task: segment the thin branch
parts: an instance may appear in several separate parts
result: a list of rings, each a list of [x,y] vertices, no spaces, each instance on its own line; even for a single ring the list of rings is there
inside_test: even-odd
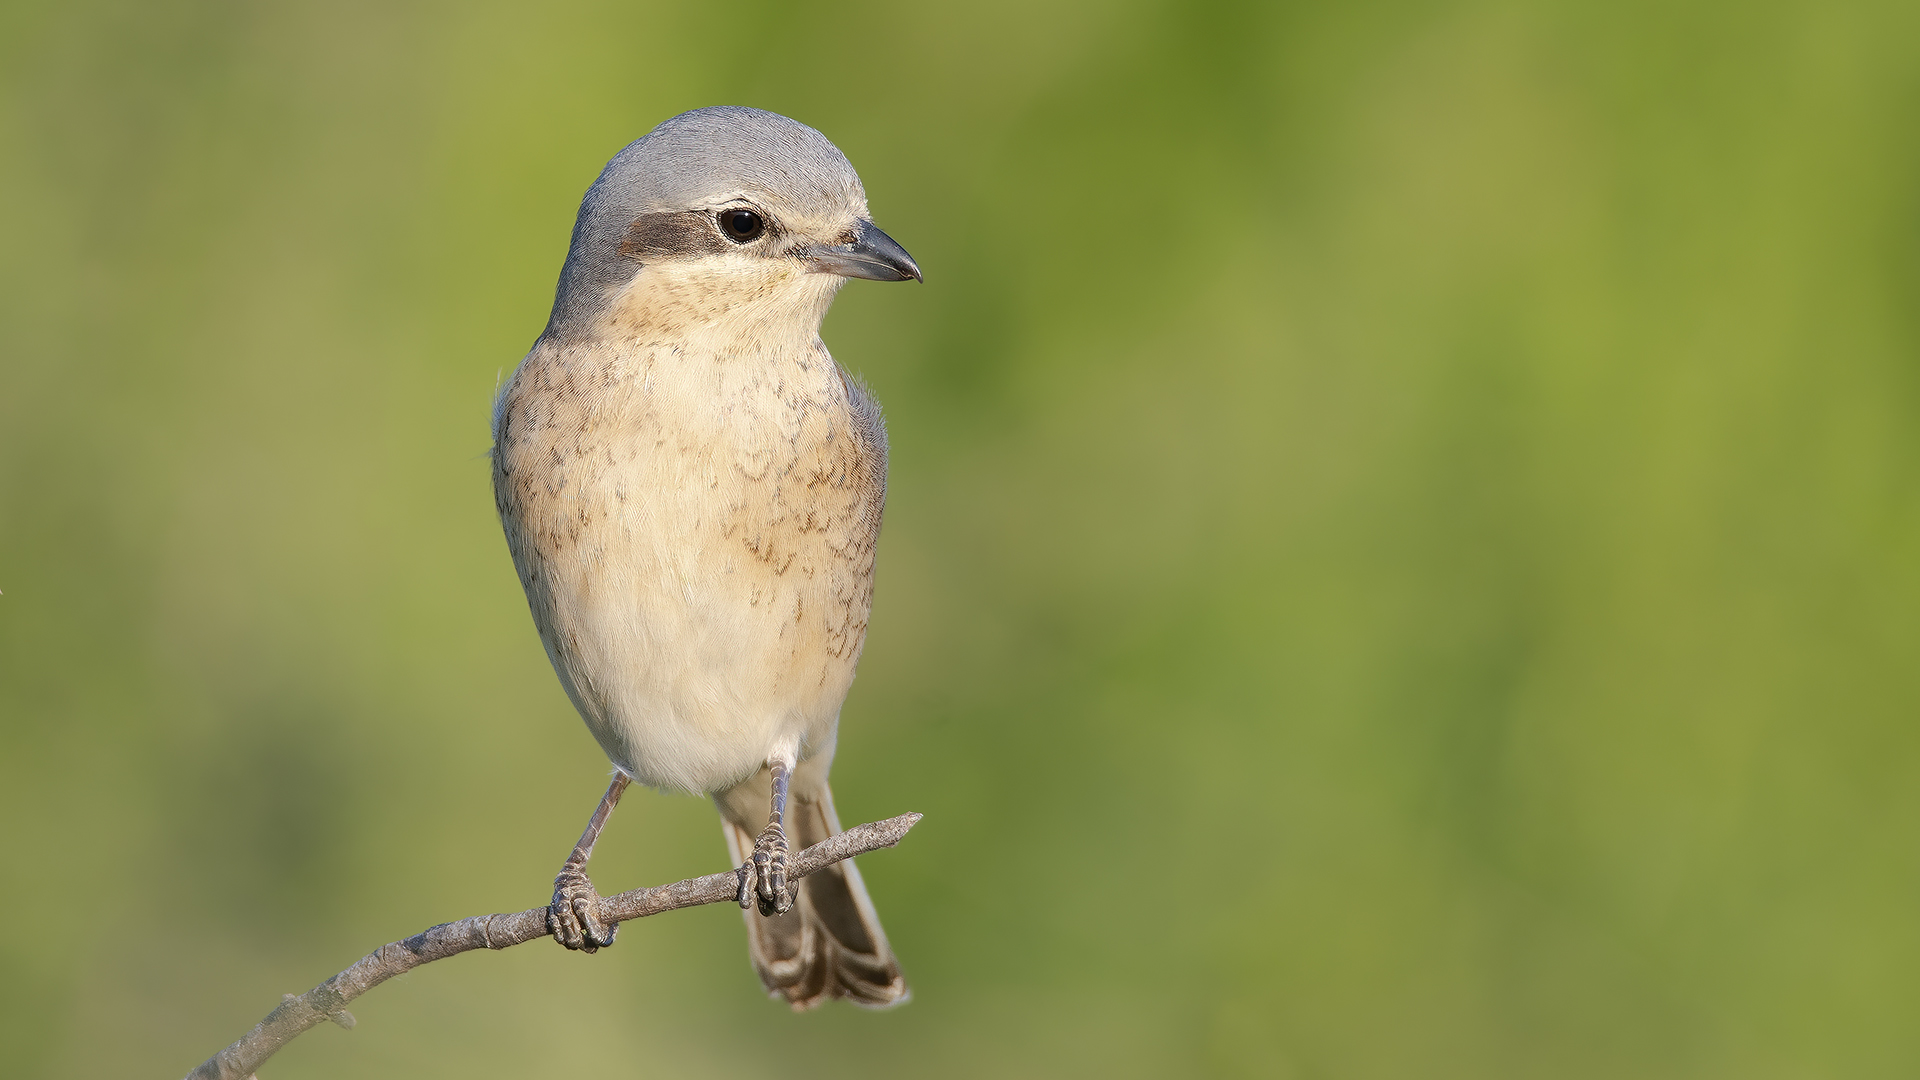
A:
[[[546,906],[518,912],[478,916],[436,926],[410,938],[386,944],[304,994],[284,996],[280,1005],[243,1037],[190,1073],[187,1080],[245,1080],[274,1053],[300,1034],[328,1020],[350,1029],[356,1021],[344,1006],[376,985],[421,965],[476,949],[502,949],[547,936]],[[618,923],[688,907],[735,900],[740,886],[739,869],[656,887],[636,889],[601,899],[602,920]],[[849,857],[896,845],[923,815],[913,813],[857,826],[793,855],[787,875],[796,880]]]

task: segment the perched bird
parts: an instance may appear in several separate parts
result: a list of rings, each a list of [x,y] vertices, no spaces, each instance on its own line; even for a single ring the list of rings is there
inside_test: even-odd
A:
[[[834,997],[877,1008],[905,1001],[908,989],[853,862],[843,862],[789,886],[787,853],[840,832],[828,783],[840,712],[865,640],[885,490],[887,447],[880,411],[863,386],[835,363],[818,335],[827,307],[849,277],[893,282],[923,277],[910,255],[872,222],[861,181],[843,153],[815,129],[765,110],[718,106],[677,115],[617,153],[583,197],[548,324],[495,402],[493,476],[498,512],[542,642],[566,692],[616,769],[613,781],[556,881],[548,927],[565,947],[590,951],[613,942],[585,867],[598,834],[628,782],[714,797],[739,875],[753,963],[768,991],[802,1009]]]

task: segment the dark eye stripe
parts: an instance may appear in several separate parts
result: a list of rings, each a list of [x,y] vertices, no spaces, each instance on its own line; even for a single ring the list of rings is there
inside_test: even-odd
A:
[[[732,246],[716,234],[707,214],[695,211],[643,214],[634,220],[618,248],[618,253],[622,256],[645,262],[722,253]]]

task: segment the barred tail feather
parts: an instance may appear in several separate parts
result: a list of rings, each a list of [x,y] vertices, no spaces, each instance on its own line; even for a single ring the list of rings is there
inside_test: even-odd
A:
[[[848,859],[803,878],[794,908],[784,915],[767,918],[754,909],[743,910],[752,962],[770,995],[785,998],[796,1011],[809,1009],[828,999],[843,998],[863,1007],[886,1008],[906,1002],[909,991],[853,860]],[[842,832],[828,789],[823,783],[813,799],[790,798],[785,821],[791,850],[796,852]],[[755,835],[723,813],[723,830],[735,866],[745,862],[752,852]]]

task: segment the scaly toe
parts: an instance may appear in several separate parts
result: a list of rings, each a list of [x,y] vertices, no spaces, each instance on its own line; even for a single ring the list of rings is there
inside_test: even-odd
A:
[[[756,880],[756,897],[758,910],[765,916],[777,916],[790,911],[793,905],[793,895],[787,884],[788,848],[783,832],[771,827],[758,838],[752,859]]]
[[[547,912],[547,929],[564,948],[591,953],[613,942],[618,926],[603,923],[599,915],[600,898],[584,872],[568,867],[556,878],[554,895]]]
[[[764,871],[756,899],[760,913],[769,917],[785,914],[793,907],[793,896],[786,883],[783,864]]]
[[[753,859],[749,858],[738,870],[739,882],[736,899],[740,907],[744,910],[754,907],[757,876]]]

